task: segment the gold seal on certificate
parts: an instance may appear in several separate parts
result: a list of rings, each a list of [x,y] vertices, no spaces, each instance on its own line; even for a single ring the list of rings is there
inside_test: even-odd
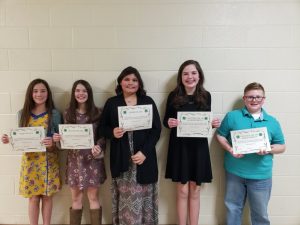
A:
[[[91,149],[94,145],[94,141],[93,128],[92,124],[60,124],[59,127],[59,132],[61,136],[61,141],[60,141],[62,150],[63,149]]]
[[[11,141],[12,146],[14,151],[33,152],[44,152],[46,151],[46,147],[42,144],[42,141],[45,137],[45,131],[44,127],[40,126],[38,127],[22,127],[14,129],[12,129],[10,133]]]
[[[212,112],[200,112],[195,111],[191,112],[178,112],[177,115],[177,119],[179,120],[179,124],[177,127],[177,137],[210,137],[212,134]]]
[[[267,129],[266,127],[261,127],[263,128],[256,128],[240,130],[231,131],[231,135],[233,151],[234,154],[243,154],[256,153],[262,150],[269,151],[271,151],[270,143],[269,141]]]
[[[148,129],[152,128],[152,116],[153,112],[152,105],[150,104],[148,105],[127,106],[122,106],[118,107],[118,111],[119,127],[121,127],[126,131],[130,131]]]

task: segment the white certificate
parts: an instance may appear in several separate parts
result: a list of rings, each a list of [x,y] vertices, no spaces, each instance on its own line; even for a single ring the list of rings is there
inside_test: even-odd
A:
[[[177,127],[177,137],[210,137],[212,134],[212,112],[178,112],[177,115],[177,119],[179,120],[179,124]]]
[[[22,127],[14,129],[12,129],[10,133],[11,141],[12,146],[15,151],[32,152],[44,152],[46,151],[46,147],[42,144],[42,141],[45,137],[45,131],[44,127],[40,126],[38,127]]]
[[[147,129],[152,128],[152,120],[153,114],[152,105],[150,104],[148,105],[127,106],[122,106],[118,107],[118,111],[119,127],[122,127],[125,131],[129,131]]]
[[[91,149],[94,145],[94,139],[93,128],[92,124],[60,124],[59,127],[59,132],[61,136],[61,141],[60,141],[62,150],[63,149]]]
[[[245,154],[254,153],[258,152],[262,150],[271,151],[271,149],[268,134],[266,126],[261,128],[256,128],[240,130],[231,131],[231,135],[233,151],[236,154]]]

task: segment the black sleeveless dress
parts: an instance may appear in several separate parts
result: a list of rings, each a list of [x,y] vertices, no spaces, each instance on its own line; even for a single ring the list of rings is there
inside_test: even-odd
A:
[[[207,138],[181,137],[177,137],[177,128],[172,128],[170,134],[165,178],[172,179],[173,182],[179,182],[183,184],[187,183],[189,181],[194,181],[197,185],[201,185],[201,183],[210,183],[212,180],[212,174],[211,163]],[[169,128],[167,122],[169,118],[177,118],[177,111],[211,111],[211,96],[209,92],[207,92],[208,97],[207,100],[207,106],[203,107],[196,105],[193,99],[193,96],[188,96],[190,100],[186,104],[179,107],[180,108],[175,108],[172,103],[174,98],[174,94],[175,93],[171,92],[168,97],[166,110],[164,120],[163,122],[165,127]]]

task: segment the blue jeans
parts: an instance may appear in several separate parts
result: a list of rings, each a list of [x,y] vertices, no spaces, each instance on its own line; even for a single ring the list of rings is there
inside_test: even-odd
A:
[[[270,225],[270,222],[268,218],[268,214],[267,210],[268,204],[270,198],[272,186],[272,178],[259,180],[255,179],[245,179],[227,172],[226,173],[226,184],[225,203],[227,210],[227,225],[242,225],[242,214],[245,203],[247,198],[249,203],[251,218],[252,225]]]

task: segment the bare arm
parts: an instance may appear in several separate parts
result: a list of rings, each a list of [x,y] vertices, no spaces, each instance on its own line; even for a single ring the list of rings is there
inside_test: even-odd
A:
[[[233,157],[237,158],[241,158],[245,155],[241,154],[234,154],[233,151],[232,147],[225,137],[222,136],[218,134],[217,133],[217,137],[216,135],[218,141],[224,150],[228,151]]]
[[[226,138],[218,134],[216,136],[218,141],[224,150],[229,151],[227,152],[232,153],[233,151],[232,147],[229,143]]]
[[[275,145],[271,145],[271,149],[270,153],[274,154],[278,154],[283,153],[286,149],[286,145],[284,144],[273,144]]]

